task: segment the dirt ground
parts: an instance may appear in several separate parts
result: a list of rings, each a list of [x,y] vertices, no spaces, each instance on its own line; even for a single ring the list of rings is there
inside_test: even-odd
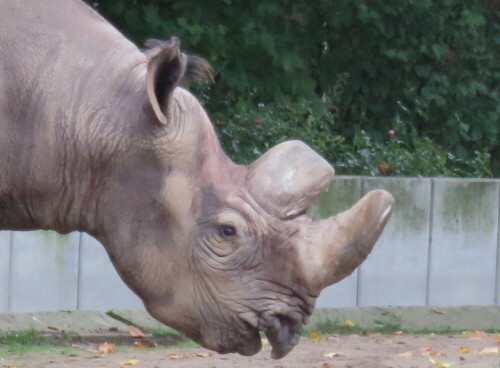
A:
[[[497,351],[500,346],[500,336],[491,334],[410,335],[390,335],[386,336],[373,334],[368,336],[351,335],[347,336],[324,336],[320,342],[304,340],[286,357],[277,361],[270,359],[270,346],[264,346],[262,351],[253,357],[243,357],[235,354],[219,355],[200,348],[186,349],[152,349],[120,348],[115,352],[103,355],[97,354],[97,345],[75,346],[68,352],[29,352],[21,354],[8,353],[1,358],[0,368],[39,368],[122,367],[127,362],[137,368],[183,367],[188,368],[236,367],[281,368],[408,368],[435,367],[449,367],[447,363],[453,363],[451,367],[487,368],[500,367],[500,354],[487,351]],[[332,352],[333,357],[324,356]]]

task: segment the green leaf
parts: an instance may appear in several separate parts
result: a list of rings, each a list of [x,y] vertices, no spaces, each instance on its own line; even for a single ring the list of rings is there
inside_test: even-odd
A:
[[[153,5],[147,5],[143,7],[145,21],[152,27],[157,27],[161,24],[162,20],[160,18],[158,14],[158,7]]]
[[[122,14],[125,8],[124,0],[115,0],[109,4],[109,10],[111,14],[117,15]]]
[[[431,48],[434,55],[437,59],[441,59],[442,49],[442,47],[438,44],[433,44]]]
[[[483,135],[481,130],[477,127],[474,127],[471,133],[471,138],[473,141],[477,141],[481,139]]]
[[[282,9],[278,6],[276,2],[272,1],[262,1],[264,2],[260,2],[257,6],[257,12],[260,16],[271,15],[281,15],[282,13]]]
[[[129,9],[125,14],[125,20],[130,27],[134,28],[139,28],[142,22],[137,10],[138,9]]]
[[[459,126],[463,132],[468,132],[470,128],[470,125],[469,125],[465,123],[461,122],[460,124],[459,122]]]
[[[481,15],[476,13],[472,13],[469,9],[464,9],[461,14],[463,20],[468,24],[474,26],[480,26],[485,24],[486,22],[485,18]]]

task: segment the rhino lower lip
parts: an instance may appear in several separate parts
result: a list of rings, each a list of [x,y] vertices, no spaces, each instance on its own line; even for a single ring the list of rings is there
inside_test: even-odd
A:
[[[202,344],[208,348],[216,351],[220,354],[236,353],[240,354],[244,356],[250,356],[254,355],[260,351],[262,347],[262,341],[260,336],[259,329],[242,319],[243,325],[243,330],[246,331],[242,337],[236,342],[232,341],[234,345],[230,345],[222,344],[217,346],[207,345]]]
[[[251,340],[247,343],[238,347],[237,350],[238,353],[245,356],[250,356],[255,354],[260,351],[262,347],[262,343],[258,329],[250,325],[246,322],[244,322],[247,327],[248,331],[251,331],[252,336]]]
[[[276,359],[280,359],[287,355],[300,340],[301,324],[285,316],[278,315],[273,321],[272,326],[265,330],[265,333],[272,347],[271,358]]]

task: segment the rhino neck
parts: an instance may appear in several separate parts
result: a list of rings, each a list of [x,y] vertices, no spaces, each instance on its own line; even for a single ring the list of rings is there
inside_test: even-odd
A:
[[[13,91],[13,94],[31,93],[23,103],[12,104],[16,109],[7,119],[0,121],[0,134],[9,139],[0,149],[0,229],[24,230],[47,229],[64,233],[75,230],[85,231],[93,234],[101,231],[106,210],[104,198],[108,193],[115,167],[126,155],[141,137],[138,122],[142,117],[145,92],[144,82],[140,81],[145,60],[138,51],[137,56],[126,63],[120,61],[115,69],[121,68],[120,72],[114,71],[111,78],[107,70],[110,66],[94,73],[91,77],[71,81],[60,75],[50,75],[39,87],[34,87],[29,91]],[[51,88],[43,88],[43,83],[49,83]],[[71,90],[67,90],[69,84],[73,86]]]

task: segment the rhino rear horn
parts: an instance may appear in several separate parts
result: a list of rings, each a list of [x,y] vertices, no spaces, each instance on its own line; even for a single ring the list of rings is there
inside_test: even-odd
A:
[[[257,203],[269,213],[281,219],[289,218],[305,212],[316,198],[327,188],[333,179],[334,169],[329,163],[304,143],[300,141],[287,141],[272,148],[249,166],[247,180],[248,190]]]

